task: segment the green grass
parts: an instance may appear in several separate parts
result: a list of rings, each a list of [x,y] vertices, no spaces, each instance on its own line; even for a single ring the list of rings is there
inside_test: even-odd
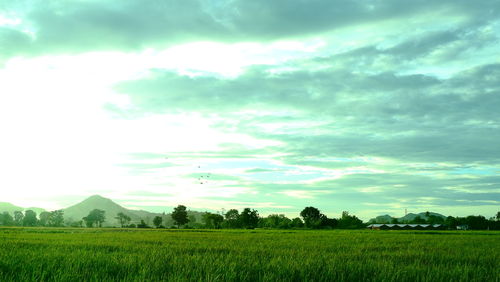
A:
[[[148,280],[195,281],[379,281],[500,281],[500,232],[370,231],[363,230],[343,231],[311,231],[227,230],[223,231],[193,230],[82,229],[18,228],[0,228],[0,281],[107,281],[111,280],[142,281]]]

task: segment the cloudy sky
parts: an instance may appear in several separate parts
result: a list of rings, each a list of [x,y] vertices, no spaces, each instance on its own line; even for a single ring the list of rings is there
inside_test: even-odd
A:
[[[198,211],[253,207],[262,214],[279,213],[296,216],[303,207],[313,205],[332,217],[346,209],[364,219],[387,213],[400,217],[407,212],[433,211],[455,215],[482,214],[490,218],[500,208],[500,1],[300,0],[183,0],[113,1],[91,0],[0,0],[0,200],[23,206],[40,206],[51,210],[73,204],[94,193],[109,197],[126,207],[160,211],[180,203]]]

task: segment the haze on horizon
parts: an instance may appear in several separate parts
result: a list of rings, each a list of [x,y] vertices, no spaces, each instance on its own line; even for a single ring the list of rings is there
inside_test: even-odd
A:
[[[329,216],[339,216],[344,209],[364,219],[387,213],[402,217],[405,208],[410,212],[432,211],[459,216],[474,214],[493,216],[500,205],[500,2],[455,0],[435,1],[340,1],[326,0],[292,1],[278,0],[114,1],[88,0],[74,1],[0,0],[0,200],[25,207],[64,208],[96,193],[127,207],[159,211],[182,203],[195,211],[251,207],[263,214],[273,213],[296,214],[305,206],[315,206]]]

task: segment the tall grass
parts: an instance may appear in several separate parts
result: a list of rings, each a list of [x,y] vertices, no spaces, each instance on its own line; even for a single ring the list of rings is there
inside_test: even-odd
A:
[[[500,232],[471,232],[359,231],[259,231],[231,230],[227,231],[100,229],[42,229],[2,228],[0,232],[0,281],[107,281],[111,280],[140,281],[150,280],[195,281],[362,281],[500,281]]]

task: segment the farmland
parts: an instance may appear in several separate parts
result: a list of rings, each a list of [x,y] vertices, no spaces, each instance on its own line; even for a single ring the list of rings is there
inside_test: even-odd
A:
[[[297,230],[280,231],[268,230],[174,230],[31,228],[0,228],[0,281],[36,281],[123,280],[132,281],[155,280],[169,280],[214,281],[219,280],[242,281],[295,281],[299,280],[320,281],[489,281],[500,281],[500,232],[410,231],[325,230],[321,231]]]

